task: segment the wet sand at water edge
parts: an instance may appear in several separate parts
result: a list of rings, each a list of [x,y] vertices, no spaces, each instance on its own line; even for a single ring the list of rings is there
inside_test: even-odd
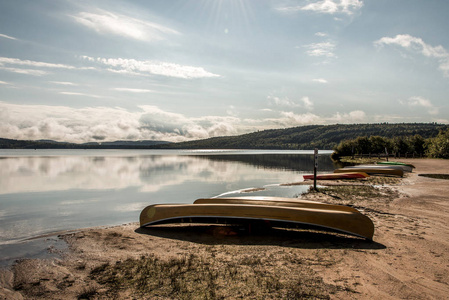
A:
[[[418,174],[449,174],[449,160],[423,159],[403,159],[399,161],[415,164],[416,169],[401,179],[366,181],[320,181],[319,186],[331,183],[327,188],[306,194],[302,198],[337,204],[352,205],[371,218],[375,226],[374,242],[348,236],[320,231],[287,229],[277,229],[249,232],[226,226],[212,225],[168,225],[140,229],[137,223],[105,228],[94,228],[60,235],[70,247],[57,258],[19,260],[13,267],[0,271],[0,299],[239,299],[292,299],[297,298],[348,299],[447,299],[449,292],[449,181],[419,176]]]

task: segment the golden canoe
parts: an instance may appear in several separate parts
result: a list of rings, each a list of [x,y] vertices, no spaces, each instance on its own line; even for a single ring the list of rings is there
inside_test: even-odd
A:
[[[369,218],[358,212],[315,208],[307,208],[259,205],[235,204],[156,204],[145,207],[140,215],[140,227],[151,225],[171,223],[221,223],[240,224],[248,222],[263,221],[268,221],[274,227],[290,227],[291,224],[298,224],[311,225],[315,227],[329,229],[335,231],[341,232],[371,240],[374,233],[374,226],[372,222]]]

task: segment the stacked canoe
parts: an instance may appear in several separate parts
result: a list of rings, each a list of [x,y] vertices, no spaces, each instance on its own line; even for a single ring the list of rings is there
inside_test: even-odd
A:
[[[311,201],[302,200],[295,198],[267,197],[235,197],[231,198],[210,198],[198,199],[192,204],[160,204],[150,205],[143,209],[140,215],[140,227],[159,224],[176,223],[210,223],[233,224],[245,224],[262,221],[274,227],[287,227],[304,225],[327,230],[340,232],[372,240],[374,232],[373,222],[367,217],[354,208],[342,205],[334,205]]]
[[[355,172],[364,172],[370,175],[398,176],[403,177],[405,172],[412,172],[414,167],[413,165],[403,163],[393,162],[378,162],[378,164],[349,166],[342,168],[334,170],[334,173],[344,173],[352,171]]]

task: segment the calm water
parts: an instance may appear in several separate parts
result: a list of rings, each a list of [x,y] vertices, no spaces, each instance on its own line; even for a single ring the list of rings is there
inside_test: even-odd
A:
[[[58,247],[56,238],[30,239],[46,234],[95,226],[115,225],[138,221],[140,211],[149,204],[164,203],[191,203],[198,198],[240,194],[247,195],[265,195],[294,197],[304,192],[309,187],[303,186],[280,187],[280,183],[296,182],[302,180],[302,175],[313,171],[313,151],[236,151],[222,150],[200,151],[156,150],[0,150],[0,265],[5,265],[15,258],[41,256],[46,253],[47,243],[54,247]],[[335,169],[329,157],[331,151],[320,151],[319,162],[319,171],[327,171]],[[244,193],[244,189],[265,187],[259,192]]]

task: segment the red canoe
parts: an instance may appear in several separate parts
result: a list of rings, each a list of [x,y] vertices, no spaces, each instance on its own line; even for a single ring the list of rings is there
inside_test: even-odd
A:
[[[317,180],[327,180],[346,179],[350,179],[365,178],[369,177],[369,175],[363,172],[348,172],[346,173],[338,173],[322,174],[318,174],[317,176]],[[314,175],[305,175],[303,176],[304,180],[312,180],[314,179]]]

